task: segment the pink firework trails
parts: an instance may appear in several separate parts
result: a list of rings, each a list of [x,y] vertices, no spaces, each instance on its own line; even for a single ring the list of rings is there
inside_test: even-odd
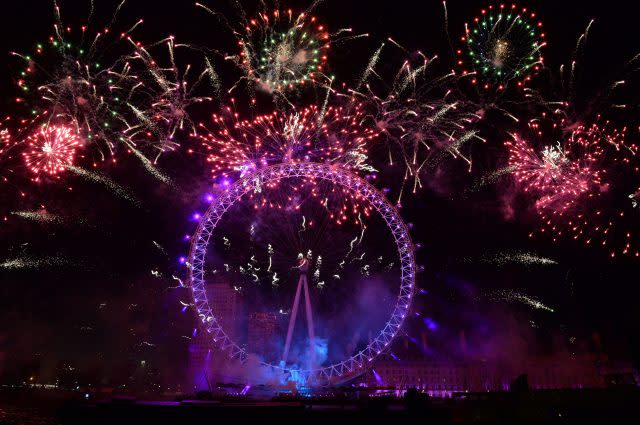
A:
[[[636,145],[626,143],[627,129],[617,130],[606,124],[595,123],[589,126],[580,125],[574,128],[562,143],[545,146],[540,150],[534,149],[528,141],[516,137],[514,141],[506,143],[509,153],[509,166],[514,170],[513,174],[523,190],[534,197],[536,211],[541,221],[539,231],[530,233],[532,237],[537,233],[552,235],[554,241],[566,236],[589,245],[598,244],[605,248],[613,258],[618,254],[640,256],[637,242],[633,242],[633,229],[637,224],[630,216],[637,212],[636,187],[638,171]],[[636,210],[630,213],[628,209]]]
[[[83,145],[74,128],[60,125],[43,125],[27,137],[27,146],[23,154],[25,164],[29,170],[37,175],[46,174],[54,176],[64,171],[67,166],[73,165],[77,150]]]
[[[198,135],[207,154],[214,180],[223,186],[228,186],[233,178],[242,177],[259,169],[273,164],[312,162],[330,164],[345,171],[371,173],[375,171],[367,162],[368,146],[378,134],[375,129],[363,126],[363,113],[360,106],[348,109],[338,106],[329,106],[324,110],[314,105],[290,112],[276,111],[272,113],[258,116],[251,120],[242,120],[232,107],[227,107],[223,114],[213,116],[214,130]],[[369,215],[369,207],[363,206],[357,195],[347,193],[336,187],[330,189],[318,187],[326,183],[314,179],[306,178],[292,184],[287,182],[287,191],[291,195],[299,191],[307,192],[331,213],[331,218],[340,224],[352,218],[359,224],[359,214]],[[260,196],[254,196],[255,208],[276,207]],[[330,196],[320,196],[320,193],[330,193]]]
[[[601,177],[602,171],[597,167],[601,149],[599,144],[573,133],[566,144],[547,145],[540,151],[532,147],[528,141],[516,136],[514,140],[505,143],[509,151],[509,167],[513,169],[513,173],[525,192],[529,192],[537,196],[536,205],[538,209],[554,208],[563,211],[571,208],[578,198],[601,184]]]
[[[290,112],[276,111],[272,113],[258,116],[251,120],[242,120],[232,107],[227,107],[222,115],[213,115],[213,123],[216,129],[200,136],[202,143],[208,154],[206,159],[210,164],[214,178],[241,175],[253,169],[278,163],[289,162],[293,163],[306,161],[334,163],[352,171],[374,171],[366,162],[369,144],[377,135],[377,131],[362,125],[363,113],[359,105],[348,110],[339,106],[330,106],[323,110],[314,105]]]

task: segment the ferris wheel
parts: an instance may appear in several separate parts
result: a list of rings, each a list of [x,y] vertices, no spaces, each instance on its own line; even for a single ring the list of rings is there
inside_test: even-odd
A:
[[[277,370],[305,385],[334,385],[361,374],[369,368],[376,357],[386,350],[397,335],[410,311],[414,295],[416,267],[413,246],[408,229],[395,208],[382,193],[365,180],[341,168],[326,164],[303,162],[280,164],[258,169],[242,177],[215,198],[201,218],[192,239],[188,262],[188,285],[192,292],[194,305],[202,328],[212,344],[240,362],[246,361],[249,355],[247,349],[233,339],[228,330],[224,329],[208,297],[206,287],[206,263],[212,235],[229,209],[243,198],[270,185],[286,179],[312,179],[324,182],[354,194],[380,215],[394,241],[399,267],[396,297],[386,322],[364,347],[348,357],[325,365],[310,364],[309,368],[287,364],[287,355],[291,338],[292,321],[295,321],[295,313],[289,323],[289,330],[282,360],[278,362],[263,362],[263,366]],[[306,276],[308,265],[302,260],[294,310],[297,311],[301,287],[305,290],[307,319],[311,318]],[[309,335],[313,339],[313,326],[308,319]]]

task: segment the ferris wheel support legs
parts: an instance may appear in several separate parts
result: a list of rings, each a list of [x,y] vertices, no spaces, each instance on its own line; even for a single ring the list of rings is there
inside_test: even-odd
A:
[[[310,368],[314,367],[316,362],[315,353],[315,335],[314,331],[312,310],[307,280],[306,273],[301,273],[298,283],[295,296],[291,315],[288,326],[287,335],[281,364],[286,365],[296,320],[299,306],[301,288],[304,288],[305,304],[307,327],[310,344],[309,348],[310,352]]]

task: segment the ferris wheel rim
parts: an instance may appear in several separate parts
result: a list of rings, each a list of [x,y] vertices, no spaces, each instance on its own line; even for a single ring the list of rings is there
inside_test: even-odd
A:
[[[192,239],[187,265],[187,281],[201,325],[209,335],[213,343],[228,353],[230,357],[246,361],[249,353],[230,338],[219,323],[210,306],[206,295],[204,275],[204,264],[210,237],[220,220],[227,210],[247,193],[266,183],[294,177],[319,178],[353,191],[358,191],[376,210],[382,217],[393,236],[400,260],[400,289],[392,314],[375,338],[363,350],[344,360],[327,366],[311,369],[293,368],[260,361],[263,366],[291,374],[297,374],[302,381],[330,382],[366,371],[374,359],[385,351],[398,334],[411,307],[415,288],[415,279],[416,269],[414,247],[409,232],[398,211],[379,190],[364,179],[342,168],[329,164],[306,162],[277,164],[257,169],[239,179],[216,198],[202,216]]]

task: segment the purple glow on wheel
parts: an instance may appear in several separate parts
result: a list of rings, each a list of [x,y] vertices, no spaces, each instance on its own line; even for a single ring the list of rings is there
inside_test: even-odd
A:
[[[231,339],[222,328],[209,304],[205,290],[204,267],[209,240],[219,221],[230,207],[245,195],[267,183],[294,177],[323,179],[353,192],[357,192],[379,213],[386,223],[394,238],[400,261],[400,290],[390,318],[372,342],[364,349],[353,356],[338,363],[314,369],[294,369],[267,363],[263,364],[297,377],[299,382],[325,385],[338,383],[361,373],[371,366],[371,361],[385,350],[398,333],[411,306],[414,292],[416,267],[414,253],[414,247],[407,228],[396,209],[387,200],[383,194],[365,180],[340,168],[318,163],[297,163],[295,164],[279,164],[255,170],[241,178],[231,185],[213,201],[199,222],[198,228],[193,236],[188,261],[188,283],[192,291],[194,305],[204,330],[210,335],[212,341],[231,357],[245,362],[249,354]]]

